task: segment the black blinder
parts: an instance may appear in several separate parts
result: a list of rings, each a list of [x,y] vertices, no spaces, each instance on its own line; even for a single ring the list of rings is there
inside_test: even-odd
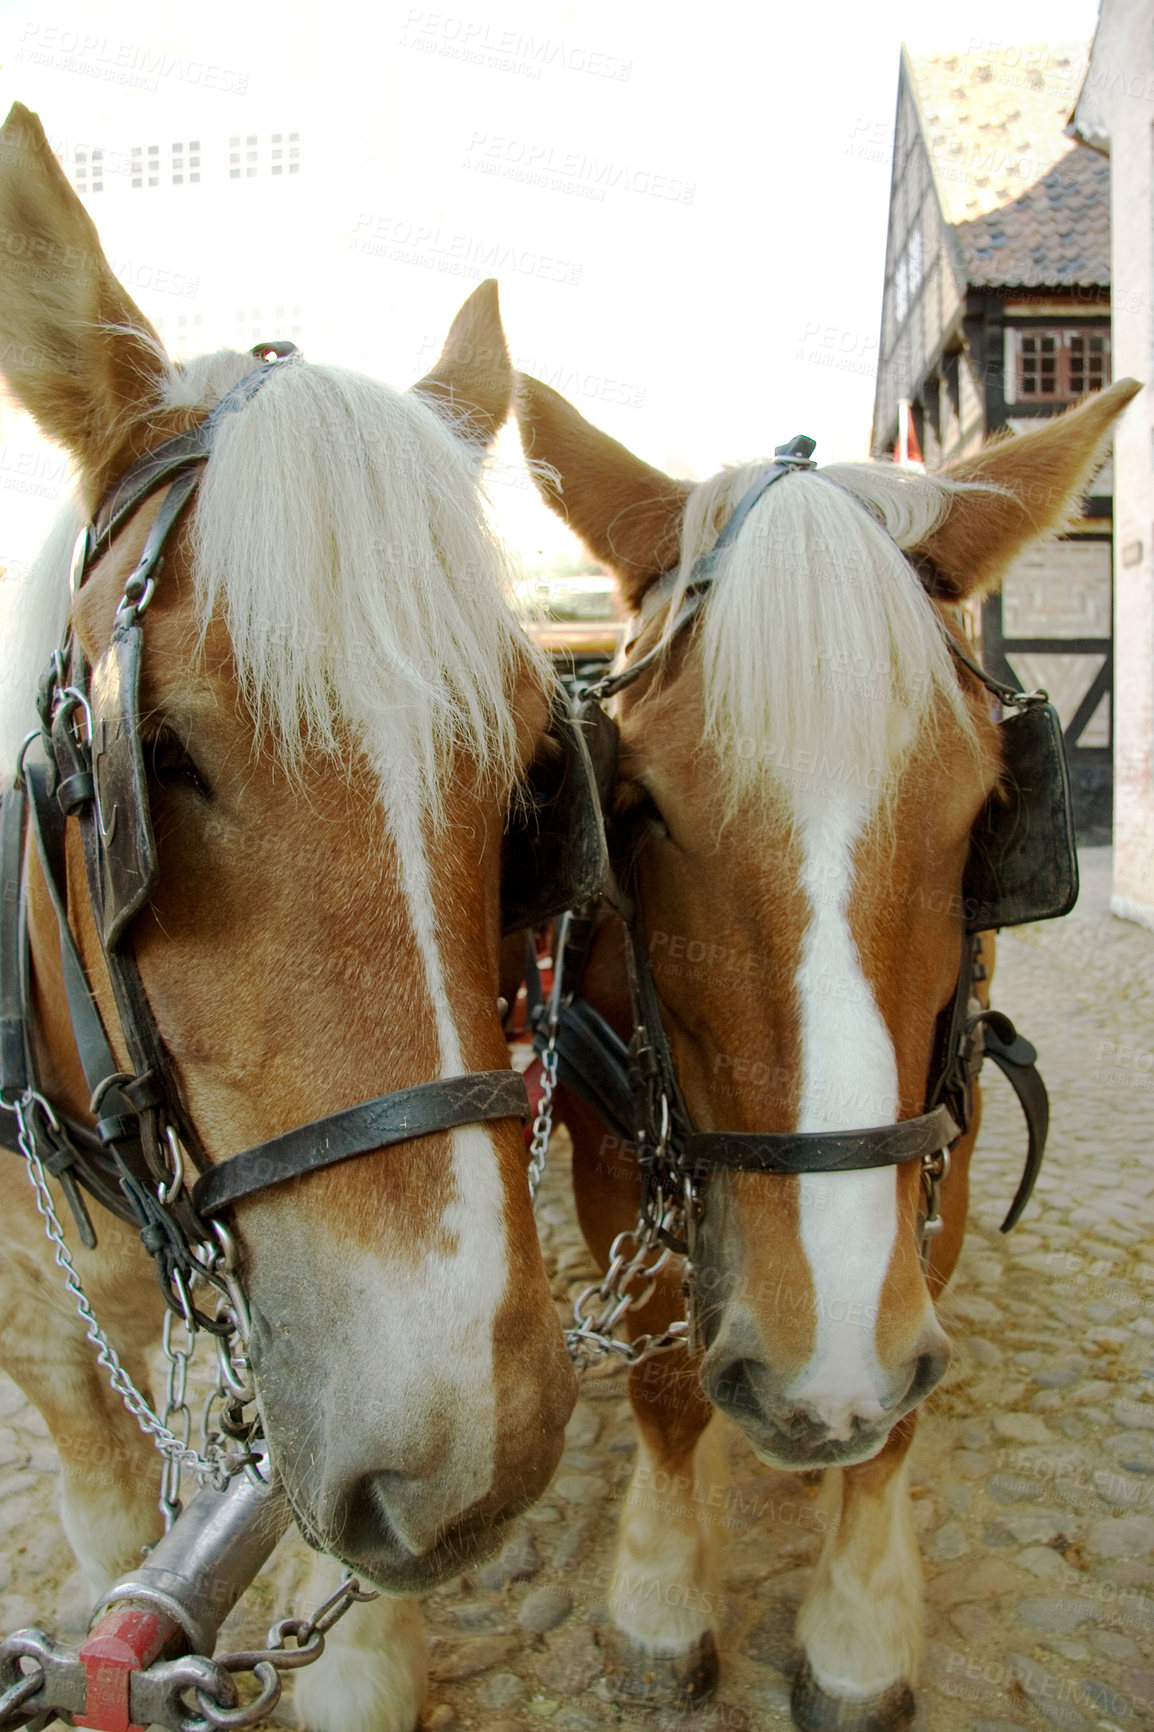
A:
[[[617,726],[596,704],[580,705],[575,714],[555,711],[546,738],[546,748],[531,769],[520,807],[513,811],[504,837],[501,883],[502,932],[506,934],[536,926],[599,893],[609,868],[600,794],[603,785],[607,798],[615,774]]]
[[[157,880],[157,859],[148,801],[139,718],[139,683],[144,634],[136,616],[129,623],[117,622],[110,645],[93,670],[90,691],[93,769],[96,798],[96,821],[99,827],[102,899],[101,917],[103,942],[109,952],[117,948],[130,922],[151,897]]]
[[[1066,915],[1077,901],[1079,882],[1069,778],[1059,716],[1051,703],[1033,703],[1004,718],[998,730],[1003,752],[1002,784],[991,795],[974,828],[963,884],[967,930],[972,933]]]

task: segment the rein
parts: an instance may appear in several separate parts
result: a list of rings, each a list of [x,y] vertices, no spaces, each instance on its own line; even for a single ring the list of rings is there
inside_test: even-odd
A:
[[[110,647],[91,671],[69,629],[37,693],[41,727],[25,741],[14,789],[4,797],[0,831],[0,1102],[16,1114],[17,1133],[0,1141],[27,1157],[29,1147],[61,1185],[86,1248],[95,1248],[96,1235],[83,1193],[138,1230],[154,1260],[166,1304],[190,1326],[226,1336],[235,1331],[244,1300],[235,1275],[235,1245],[219,1217],[245,1198],[356,1156],[466,1124],[529,1116],[524,1080],[510,1069],[426,1081],[305,1124],[212,1165],[184,1103],[134,960],[131,923],[151,897],[158,878],[138,706],[145,615],[163,568],[166,541],[195,493],[223,418],[242,409],[296,348],[281,342],[253,350],[259,362],[196,427],[166,442],[130,470],[78,537],[69,579],[73,595],[140,505],[161,487],[167,490],[118,607]],[[23,861],[29,822],[58,925],[69,1013],[96,1123],[91,1127],[54,1110],[43,1094],[37,1069]],[[91,901],[132,1071],[120,1071],[67,917],[64,822],[71,815],[80,821]],[[223,1315],[213,1319],[196,1307],[190,1290],[197,1275],[211,1282],[226,1299]],[[29,746],[40,739],[48,764],[24,764]]]
[[[972,897],[954,995],[939,1017],[924,1113],[892,1124],[827,1132],[703,1132],[696,1129],[679,1085],[647,946],[639,890],[631,872],[607,877],[601,899],[622,919],[633,1030],[628,1046],[579,993],[594,929],[594,904],[563,918],[554,937],[554,992],[547,1006],[529,981],[537,1052],[553,1074],[634,1146],[643,1179],[639,1230],[687,1258],[686,1288],[693,1331],[693,1255],[703,1185],[712,1167],[761,1174],[840,1172],[920,1162],[923,1182],[920,1241],[923,1264],[928,1265],[929,1242],[944,1226],[937,1203],[951,1153],[973,1122],[973,1083],[986,1055],[1004,1070],[1028,1120],[1028,1150],[1022,1178],[1001,1230],[1012,1230],[1030,1198],[1041,1164],[1048,1125],[1048,1100],[1033,1050],[1003,1013],[981,1009],[972,997],[974,984],[983,977],[980,930],[1066,912],[1078,893],[1060,730],[1044,693],[1024,693],[993,679],[947,630],[951,653],[1000,701],[1019,712],[1001,725],[1028,724],[1031,770],[1056,809],[1065,793],[1065,852],[1028,911],[1004,905],[998,871],[1005,868],[1006,844],[985,876],[975,872],[982,894]],[[679,613],[656,647],[578,694],[574,707],[602,786],[612,781],[604,760],[616,752],[616,727],[602,706],[653,668],[705,607],[722,556],[764,493],[787,474],[813,468],[814,441],[800,435],[775,451],[776,463],[743,494],[714,545],[691,569]],[[654,586],[664,601],[679,579],[676,568]]]

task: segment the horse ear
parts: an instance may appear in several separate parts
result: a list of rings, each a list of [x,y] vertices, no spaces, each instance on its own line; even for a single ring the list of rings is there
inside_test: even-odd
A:
[[[97,497],[111,478],[110,465],[123,448],[130,423],[160,402],[161,383],[171,370],[156,333],[116,279],[104,255],[94,224],[57,162],[38,117],[17,102],[0,129],[0,305],[0,369],[12,393],[48,436],[63,445],[78,462],[88,487]]]
[[[434,407],[446,411],[464,437],[487,447],[506,420],[512,400],[514,372],[500,315],[497,280],[487,278],[474,290],[455,316],[436,366],[411,388],[414,392],[427,398]]]
[[[618,576],[629,605],[636,608],[649,584],[677,562],[682,518],[692,485],[672,478],[633,455],[624,446],[590,424],[559,393],[528,375],[518,375],[517,413],[523,449],[537,488],[551,508],[568,523],[594,556],[609,566]]]
[[[1143,386],[1133,379],[1123,379],[1060,415],[1046,419],[1033,431],[998,439],[975,456],[952,463],[941,474],[951,481],[984,483],[1001,491],[956,494],[944,523],[911,551],[925,557],[945,581],[945,592],[962,600],[995,588],[1013,559],[1033,541],[1065,527],[1081,494],[1105,458],[1113,422]]]

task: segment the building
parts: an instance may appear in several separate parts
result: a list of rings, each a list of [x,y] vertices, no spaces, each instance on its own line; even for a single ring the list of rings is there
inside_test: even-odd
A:
[[[244,349],[277,336],[305,343],[298,236],[314,214],[309,207],[313,186],[299,128],[226,131],[211,123],[195,137],[147,136],[115,138],[105,135],[53,140],[61,164],[97,223],[114,271],[152,321],[170,353],[182,358],[222,346]],[[238,298],[228,263],[244,256],[246,263],[244,296]]]
[[[1110,336],[1109,163],[1064,133],[1086,62],[1085,48],[996,48],[913,57],[903,49],[899,77],[889,228],[872,445],[876,456],[894,453],[909,403],[914,436],[929,469],[977,449],[990,434],[1027,427],[1111,379]],[[984,602],[980,624],[982,651],[991,672],[1025,686],[1047,688],[1063,721],[1080,840],[1105,843],[1111,835],[1113,686],[1111,472],[1106,465],[1072,534],[1014,562],[1000,594]]]
[[[1154,378],[1154,173],[1151,166],[1154,135],[1154,33],[1148,0],[1103,0],[1085,82],[1077,99],[1071,131],[1085,146],[1108,155],[1111,173],[1112,285],[1113,344],[1117,374],[1147,381],[1147,389],[1130,407],[1115,438],[1116,714],[1114,733],[1114,912],[1154,928],[1154,424],[1150,385]]]

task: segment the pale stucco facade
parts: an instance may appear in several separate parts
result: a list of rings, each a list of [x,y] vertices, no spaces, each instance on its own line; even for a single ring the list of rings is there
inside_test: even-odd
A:
[[[1113,912],[1154,928],[1154,310],[1154,17],[1149,0],[1103,0],[1087,76],[1076,107],[1072,129],[1081,141],[1109,154],[1111,166],[1111,211],[1113,376],[1140,378],[1147,387],[1126,412],[1115,438],[1114,534],[1115,552],[1114,887]]]

